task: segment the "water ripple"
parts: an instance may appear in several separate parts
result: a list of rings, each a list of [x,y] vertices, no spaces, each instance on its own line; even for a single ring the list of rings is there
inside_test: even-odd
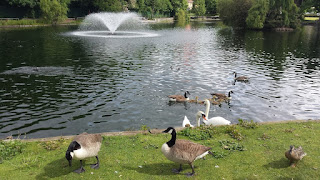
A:
[[[234,91],[231,103],[220,106],[211,106],[210,117],[217,116],[223,116],[236,124],[239,118],[253,120],[257,122],[296,119],[319,119],[320,108],[319,89],[320,83],[319,58],[313,56],[313,52],[301,50],[299,41],[294,47],[291,43],[279,43],[287,38],[274,32],[237,32],[233,30],[219,28],[214,25],[205,25],[204,27],[191,29],[169,28],[154,30],[162,36],[151,38],[140,38],[133,40],[117,39],[95,39],[76,37],[60,36],[45,28],[42,33],[35,30],[26,31],[47,38],[49,44],[43,44],[44,48],[38,52],[27,47],[35,45],[36,41],[25,36],[22,42],[26,52],[19,51],[24,56],[35,60],[31,62],[14,58],[9,62],[5,52],[0,48],[0,62],[6,66],[0,68],[0,138],[27,133],[27,137],[40,137],[78,134],[84,131],[93,132],[119,131],[129,129],[138,129],[144,124],[152,128],[164,128],[168,126],[180,126],[185,115],[194,122],[196,111],[205,109],[204,105],[176,103],[168,103],[168,94],[183,94],[187,89],[191,94],[191,98],[197,96],[202,100],[210,97],[210,93],[217,92],[226,93],[230,90]],[[233,72],[251,77],[249,83],[235,82]],[[15,40],[14,32],[6,33],[8,42]],[[301,43],[307,47],[313,39]],[[62,29],[62,33],[71,29]],[[29,55],[34,51],[36,55]],[[295,38],[289,34],[290,38]]]

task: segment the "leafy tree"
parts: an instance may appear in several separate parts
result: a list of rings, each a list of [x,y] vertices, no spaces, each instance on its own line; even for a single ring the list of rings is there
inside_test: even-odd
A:
[[[173,8],[173,12],[176,17],[175,17],[177,20],[178,12],[181,13],[180,9],[181,10],[182,10],[186,12],[188,7],[188,3],[187,0],[171,0],[171,3]]]
[[[7,1],[9,5],[19,7],[28,7],[33,8],[39,4],[39,0],[5,0]]]
[[[138,7],[137,0],[128,0],[128,9],[137,9]]]
[[[27,14],[26,12],[25,17],[28,17],[35,18],[37,9],[38,11],[39,5],[39,0],[1,0],[4,1],[8,5],[14,7],[22,8],[26,10]]]
[[[67,18],[68,5],[69,1],[65,0],[40,0],[40,7],[42,14],[42,18],[43,18],[45,22],[50,23],[54,25],[58,23],[57,22],[64,20],[66,18]]]
[[[100,11],[119,12],[123,10],[123,9],[122,5],[120,1],[121,0],[95,0],[94,3],[94,4],[98,9]]]
[[[186,13],[184,12],[187,12],[181,9],[177,12],[176,18],[177,16],[177,21],[181,23],[184,22],[186,22]]]
[[[248,16],[246,19],[246,24],[248,28],[255,29],[262,29],[264,26],[265,21],[269,8],[269,1],[267,0],[256,0],[253,4],[251,8],[249,9]]]
[[[220,17],[226,25],[228,25],[236,27],[246,27],[246,19],[248,15],[248,12],[252,5],[252,1],[250,0],[218,0],[217,2],[217,6],[218,12],[220,15]]]
[[[320,10],[320,1],[318,0],[300,0],[303,2],[300,2],[301,6],[300,7],[300,12],[305,13],[307,11],[311,9],[311,7],[314,7],[317,12],[319,12]]]
[[[217,14],[217,0],[205,0],[206,11],[208,15],[209,14],[213,15]]]
[[[205,15],[206,11],[205,2],[205,0],[194,0],[193,3],[193,10],[192,8],[193,12],[198,16],[202,16]]]
[[[145,0],[145,5],[147,8],[147,13],[152,14],[150,15],[154,16],[154,14],[167,14],[171,12],[173,7],[172,6],[169,0]]]
[[[269,0],[269,11],[267,15],[266,22],[266,26],[271,28],[278,27],[289,27],[296,28],[299,24],[299,9],[294,2],[294,0]]]

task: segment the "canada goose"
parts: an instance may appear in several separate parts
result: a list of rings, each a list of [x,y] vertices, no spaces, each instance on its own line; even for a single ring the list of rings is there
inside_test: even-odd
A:
[[[184,102],[189,100],[189,97],[186,95],[190,95],[189,91],[186,91],[183,97],[183,95],[171,95],[167,97],[169,97],[169,101]]]
[[[237,77],[237,73],[236,72],[232,73],[235,75],[234,80],[237,81],[249,81],[249,78],[245,76],[241,76]]]
[[[205,117],[208,119],[204,119],[203,122],[207,125],[230,125],[231,123],[231,122],[222,117],[216,116],[218,117],[213,117],[209,119],[208,115],[209,115],[210,106],[210,102],[207,98],[205,101],[206,108],[205,115]]]
[[[97,163],[91,165],[91,168],[95,169],[99,169],[99,164],[98,153],[100,150],[102,140],[102,136],[99,134],[93,134],[83,133],[81,134],[76,136],[70,144],[67,151],[66,152],[66,158],[69,162],[69,166],[73,165],[72,164],[72,159],[74,158],[80,160],[81,167],[73,172],[80,173],[81,173],[85,171],[82,164],[82,160],[86,158],[93,157],[95,156],[97,160]]]
[[[185,175],[189,176],[193,176],[195,174],[194,167],[192,163],[196,160],[205,156],[208,154],[212,154],[209,150],[212,148],[208,147],[186,140],[176,140],[176,131],[173,127],[169,127],[162,133],[171,133],[172,137],[171,137],[170,141],[167,142],[163,144],[161,149],[163,154],[164,154],[167,159],[180,164],[180,166],[178,170],[174,169],[173,172],[178,173],[182,170],[182,164],[188,164],[190,165],[192,169],[192,173],[188,173]]]
[[[220,99],[215,100],[214,98],[209,98],[208,100],[214,105],[221,105],[222,102],[226,100]],[[204,103],[206,101],[203,101],[203,105]]]
[[[205,119],[205,115],[204,112],[200,111],[199,110],[196,116],[197,127],[198,126],[200,126],[200,118],[203,117],[201,118]],[[192,125],[187,117],[188,116],[185,116],[182,124],[182,127],[194,127],[194,125]]]
[[[286,158],[290,160],[291,167],[295,167],[297,162],[303,158],[303,157],[307,155],[302,149],[302,147],[300,146],[297,148],[296,148],[292,145],[291,145],[289,150],[285,152],[285,154]]]
[[[229,95],[226,95],[222,93],[211,93],[211,95],[212,95],[214,99],[216,99],[221,100],[219,99],[224,100],[229,100],[233,97],[231,97],[231,93],[233,93],[233,91],[229,91],[228,94]]]

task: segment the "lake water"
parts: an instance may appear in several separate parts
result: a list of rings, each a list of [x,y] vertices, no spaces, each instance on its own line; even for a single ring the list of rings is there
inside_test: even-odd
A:
[[[185,114],[194,124],[197,111],[206,109],[203,105],[187,103],[169,103],[167,96],[173,94],[182,94],[188,90],[191,94],[190,98],[194,99],[196,95],[200,99],[211,98],[210,93],[216,92],[225,93],[233,91],[231,103],[219,106],[211,106],[209,117],[221,116],[237,124],[239,118],[257,122],[304,119],[320,119],[320,49],[319,26],[304,26],[301,31],[287,32],[238,31],[222,27],[215,23],[195,23],[188,26],[180,27],[171,24],[151,25],[149,31],[160,36],[154,37],[132,38],[105,38],[73,36],[69,33],[77,30],[76,26],[7,29],[0,29],[0,139],[10,135],[16,136],[25,134],[29,138],[79,134],[85,131],[91,133],[131,130],[138,130],[143,125],[153,128],[166,128],[170,126],[181,126]],[[233,82],[233,72],[250,77],[250,83]]]

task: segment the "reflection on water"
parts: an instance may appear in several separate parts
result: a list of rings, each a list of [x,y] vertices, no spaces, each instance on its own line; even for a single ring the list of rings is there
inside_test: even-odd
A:
[[[210,98],[210,93],[217,92],[226,93],[230,90],[234,91],[231,103],[211,107],[209,117],[222,116],[234,123],[240,118],[259,122],[300,119],[319,119],[320,109],[319,87],[320,83],[319,62],[320,52],[318,27],[308,26],[297,32],[283,32],[235,31],[227,28],[223,29],[212,23],[199,23],[183,28],[170,25],[153,25],[152,31],[161,36],[149,38],[116,39],[68,36],[67,32],[75,31],[76,27],[51,27],[28,29],[0,30],[0,102],[0,138],[27,133],[27,137],[43,137],[76,134],[83,132],[96,132],[119,131],[131,129],[139,129],[143,124],[153,128],[165,128],[169,126],[181,126],[185,114],[194,124],[196,111],[205,109],[204,105],[185,103],[168,103],[167,94],[183,94],[187,89],[191,94],[191,99],[198,95],[200,99]],[[249,83],[236,82],[233,86],[233,72],[251,77]]]

